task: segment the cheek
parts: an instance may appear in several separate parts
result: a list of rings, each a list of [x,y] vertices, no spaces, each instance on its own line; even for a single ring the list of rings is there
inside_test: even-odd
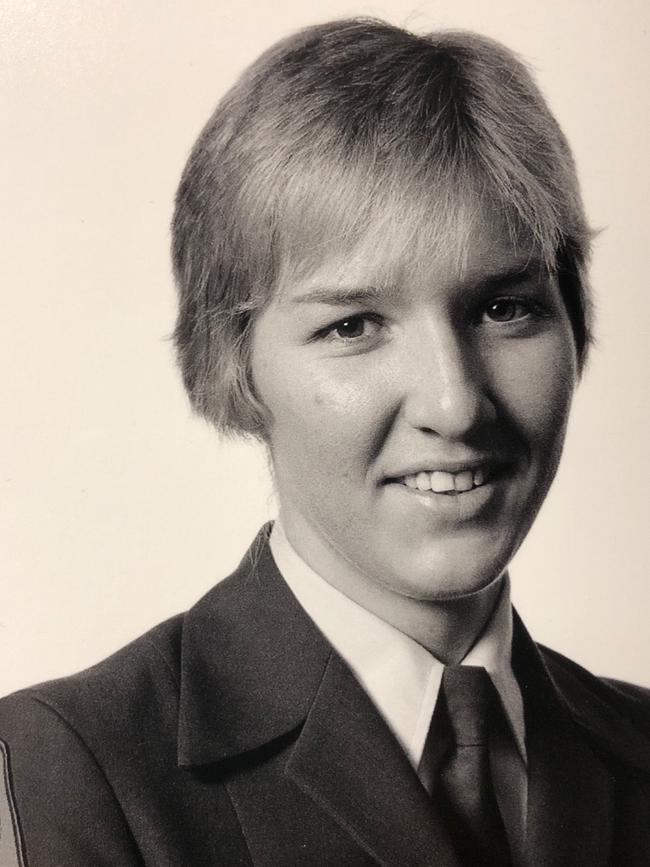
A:
[[[524,344],[514,358],[510,358],[507,364],[501,364],[496,375],[498,396],[501,404],[533,447],[537,444],[551,448],[562,442],[577,376],[576,358],[571,339],[562,330],[534,343]]]
[[[259,393],[272,417],[270,442],[278,458],[280,452],[293,454],[298,457],[321,450],[323,459],[335,452],[338,460],[345,461],[349,454],[357,452],[365,441],[368,430],[375,430],[378,410],[371,398],[371,391],[363,383],[338,380],[321,369],[314,370],[304,365],[276,366],[275,375],[260,381]]]

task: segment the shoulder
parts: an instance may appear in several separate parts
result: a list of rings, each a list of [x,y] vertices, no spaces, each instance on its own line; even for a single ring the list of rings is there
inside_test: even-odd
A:
[[[624,681],[597,676],[574,661],[553,650],[538,644],[538,646],[557,685],[570,695],[590,693],[594,698],[622,711],[638,720],[641,725],[646,724],[650,727],[650,689]]]
[[[134,713],[140,716],[150,712],[153,704],[159,703],[161,696],[171,696],[178,692],[181,636],[184,615],[179,615],[159,625],[92,667],[75,674],[27,688],[0,700],[0,736],[17,712],[22,720],[27,716],[38,716],[42,721],[59,719],[67,722],[71,728],[86,731],[93,729],[122,727],[126,714]]]
[[[39,742],[40,754],[50,746],[49,752],[53,753],[54,744],[63,737],[69,747],[63,751],[59,742],[59,753],[68,759],[73,754],[72,741],[84,746],[101,763],[112,763],[131,747],[135,737],[143,737],[147,732],[158,742],[167,736],[172,737],[176,727],[179,686],[180,649],[184,615],[178,615],[154,628],[96,665],[73,675],[44,683],[19,691],[0,700],[0,740],[7,743],[10,753],[29,748],[32,754],[35,741]]]
[[[3,766],[0,778],[0,816],[11,817],[12,841],[0,834],[0,863],[14,864],[47,865],[53,851],[68,865],[95,863],[101,851],[102,863],[138,864],[137,849],[123,811],[120,784],[132,787],[162,755],[169,752],[171,762],[175,737],[179,651],[182,617],[177,617],[157,627],[102,662],[75,675],[21,690],[0,700],[0,756]]]
[[[601,748],[615,755],[620,759],[650,772],[650,689],[618,680],[596,676],[575,662],[555,651],[538,646],[553,681],[561,698],[578,724],[589,733]]]

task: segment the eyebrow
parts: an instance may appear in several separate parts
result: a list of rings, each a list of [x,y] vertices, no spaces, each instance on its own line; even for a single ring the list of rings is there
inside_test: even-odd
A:
[[[301,304],[310,303],[334,306],[343,306],[356,303],[361,304],[379,300],[398,293],[395,288],[382,288],[375,286],[365,287],[317,287],[291,299],[292,304]],[[541,259],[533,259],[499,272],[468,280],[460,285],[469,291],[488,291],[492,289],[504,289],[513,288],[537,276],[545,270],[550,277],[554,274]]]
[[[541,259],[529,259],[523,264],[519,264],[513,267],[475,281],[470,281],[470,286],[477,289],[510,288],[538,277],[543,274],[549,277],[556,276],[556,270],[551,268]]]
[[[366,287],[321,287],[313,289],[297,297],[291,298],[291,303],[301,304],[306,303],[318,303],[332,305],[345,305],[353,303],[362,303],[379,299],[386,296],[387,290],[372,286]]]

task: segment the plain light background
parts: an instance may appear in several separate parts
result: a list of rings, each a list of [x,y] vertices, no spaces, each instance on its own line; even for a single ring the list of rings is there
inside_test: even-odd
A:
[[[0,0],[2,103],[0,350],[3,376],[1,442],[0,693],[88,666],[163,619],[187,607],[235,566],[262,521],[274,512],[263,453],[246,444],[224,444],[188,410],[167,336],[173,328],[175,299],[167,252],[173,195],[188,151],[215,104],[240,71],[275,39],[302,25],[351,14],[376,15],[419,31],[451,26],[475,29],[502,40],[530,62],[575,151],[591,222],[604,230],[595,245],[593,281],[598,307],[598,344],[578,394],[561,471],[532,533],[512,566],[515,602],[534,636],[599,673],[650,684],[648,540],[648,343],[650,339],[648,115],[650,5],[644,0],[518,0],[360,3],[241,0],[237,3],[171,0]]]

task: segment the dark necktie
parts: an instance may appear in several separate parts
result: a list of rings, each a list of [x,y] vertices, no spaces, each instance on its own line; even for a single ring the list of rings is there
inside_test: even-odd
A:
[[[509,865],[510,859],[507,838],[492,784],[489,747],[491,729],[497,728],[502,712],[498,697],[490,678],[484,668],[471,666],[447,666],[444,670],[439,698],[429,737],[437,742],[438,756],[431,759],[437,767],[429,769],[435,774],[431,784],[432,796],[438,804],[457,846],[463,862],[474,867],[481,865]]]

